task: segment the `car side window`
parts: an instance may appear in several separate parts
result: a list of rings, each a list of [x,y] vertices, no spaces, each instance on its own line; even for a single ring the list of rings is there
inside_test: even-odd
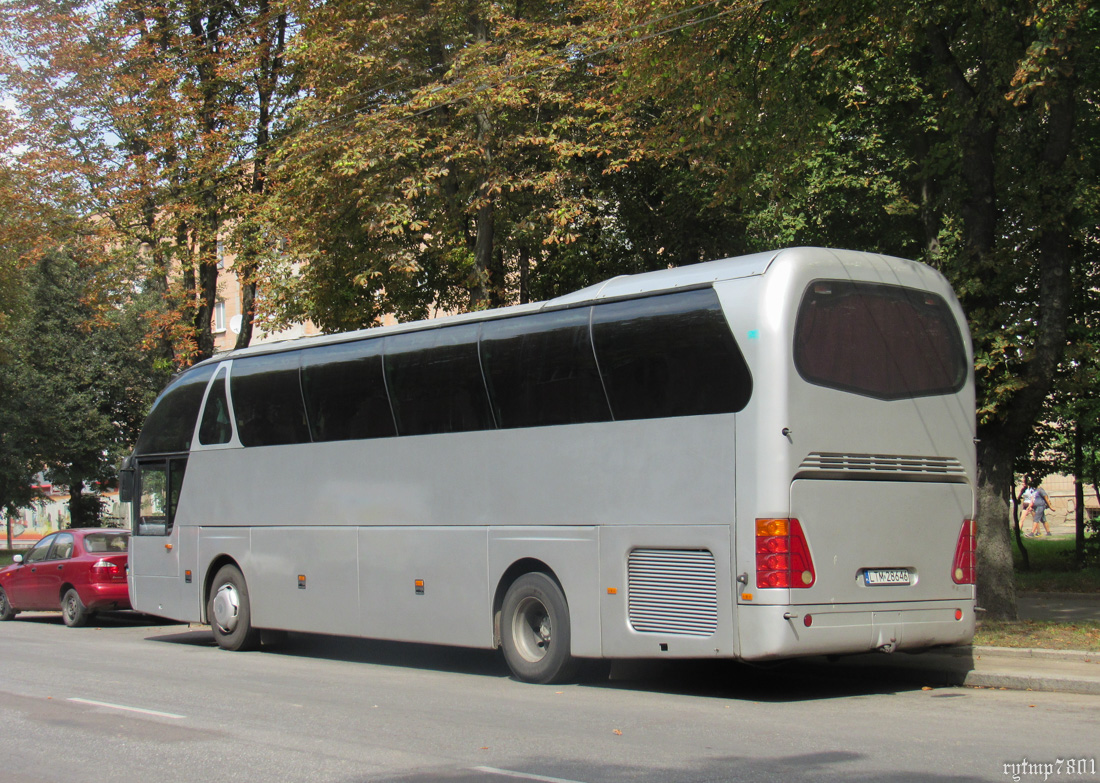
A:
[[[51,554],[49,559],[68,559],[72,557],[74,545],[74,539],[72,533],[59,533],[55,538]]]
[[[44,561],[48,558],[50,548],[56,537],[56,533],[43,539],[34,546],[28,553],[24,561],[26,563],[32,563]]]

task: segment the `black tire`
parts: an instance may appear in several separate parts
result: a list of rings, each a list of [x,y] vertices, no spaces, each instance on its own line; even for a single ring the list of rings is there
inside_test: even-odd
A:
[[[7,598],[6,593],[1,587],[0,590],[0,621],[10,621],[19,613],[13,609]]]
[[[233,651],[251,650],[257,648],[260,642],[260,631],[252,626],[251,621],[248,589],[242,573],[235,565],[224,565],[217,573],[212,583],[207,606],[207,618],[211,625],[215,640],[221,648]]]
[[[516,679],[529,683],[546,684],[563,682],[573,678],[579,664],[570,651],[571,638],[568,607],[564,594],[555,580],[543,573],[534,572],[520,576],[509,588],[502,603],[501,626],[501,641],[505,660]]]
[[[67,627],[82,627],[86,626],[94,613],[88,611],[74,588],[70,588],[64,594],[61,602],[62,618]]]

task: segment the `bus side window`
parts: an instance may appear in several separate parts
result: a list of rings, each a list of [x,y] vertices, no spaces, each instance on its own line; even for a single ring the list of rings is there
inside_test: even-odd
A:
[[[493,406],[500,428],[512,428],[608,421],[611,417],[592,348],[589,330],[589,307],[534,314],[484,323],[481,336],[481,357]]]
[[[385,374],[399,434],[403,436],[494,429],[494,423],[481,371],[478,350],[478,337],[480,325],[476,323],[397,334],[384,338],[384,358]]]
[[[244,447],[307,443],[311,441],[307,422],[299,377],[300,350],[237,359],[233,362],[230,384],[238,436]]]
[[[328,441],[390,437],[397,433],[384,380],[382,364],[382,339],[371,339],[314,348],[305,352],[302,362],[301,381],[313,441]]]
[[[752,389],[751,374],[726,320],[716,293],[712,288],[597,305],[593,317],[593,336],[597,358],[614,415],[617,420],[727,413],[740,411],[748,404]]]
[[[232,438],[232,426],[230,420],[228,403],[225,385],[226,372],[223,368],[218,374],[211,387],[208,395],[199,430],[199,442],[203,445],[225,444],[230,442]]]

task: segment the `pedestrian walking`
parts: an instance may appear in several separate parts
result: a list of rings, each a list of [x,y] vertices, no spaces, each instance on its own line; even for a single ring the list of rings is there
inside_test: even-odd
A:
[[[1031,490],[1029,507],[1033,518],[1033,526],[1028,536],[1035,537],[1040,534],[1040,524],[1045,531],[1046,536],[1052,536],[1045,518],[1045,512],[1053,507],[1049,497],[1036,478],[1032,477],[1027,480]]]

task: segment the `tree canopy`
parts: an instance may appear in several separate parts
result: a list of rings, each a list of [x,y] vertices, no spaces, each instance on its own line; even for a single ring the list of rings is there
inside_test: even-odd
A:
[[[5,29],[1,87],[17,104],[1,130],[19,139],[17,159],[38,162],[34,183],[62,213],[102,239],[96,284],[152,294],[150,349],[180,365],[210,354],[210,310],[219,284],[219,242],[234,252],[245,286],[246,312],[279,322],[310,319],[327,331],[369,326],[385,315],[408,318],[552,296],[610,276],[797,243],[849,247],[918,258],[945,272],[970,318],[978,377],[980,603],[995,617],[1015,614],[1008,543],[1008,502],[1016,459],[1028,451],[1037,420],[1048,417],[1056,378],[1083,364],[1079,347],[1092,344],[1095,280],[1100,202],[1099,167],[1100,11],[1084,0],[946,3],[917,0],[884,6],[862,0],[656,0],[646,3],[339,0],[112,0],[44,8],[39,0],[1,0]],[[1076,399],[1087,397],[1087,384],[1058,386]]]

